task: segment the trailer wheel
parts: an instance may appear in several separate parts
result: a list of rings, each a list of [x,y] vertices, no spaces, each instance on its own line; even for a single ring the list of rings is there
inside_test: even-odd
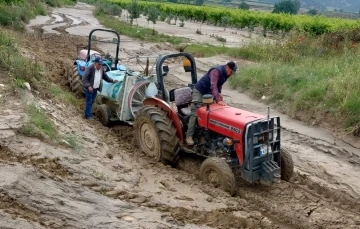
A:
[[[69,79],[70,83],[70,88],[71,90],[75,95],[84,97],[85,95],[85,91],[82,82],[78,73],[78,70],[76,64],[73,68],[72,74],[71,77],[70,75],[71,79]]]
[[[293,174],[294,167],[292,158],[289,152],[286,151],[282,149],[281,152],[281,179],[287,181],[289,181]]]
[[[151,157],[156,161],[160,161],[167,165],[168,162],[172,162],[175,154],[179,147],[179,140],[176,134],[176,129],[173,127],[172,122],[169,118],[166,112],[159,108],[154,106],[144,106],[138,110],[136,117],[134,121],[134,130],[135,138],[137,142],[140,149],[146,154]]]
[[[99,117],[101,122],[104,126],[109,127],[111,123],[110,119],[111,117],[111,112],[109,108],[106,104],[102,104],[98,106],[98,112],[100,115]]]
[[[230,167],[226,162],[226,161],[220,158],[214,157],[210,157],[205,160],[202,164],[200,168],[200,179],[215,186],[216,188],[220,188],[227,192],[229,192],[232,196],[235,194],[236,190],[236,184],[235,177]]]

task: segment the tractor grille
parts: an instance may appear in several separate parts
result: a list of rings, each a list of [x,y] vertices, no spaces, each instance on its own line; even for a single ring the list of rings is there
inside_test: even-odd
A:
[[[264,165],[280,165],[280,117],[273,117],[268,120],[264,119],[258,120],[247,125],[244,138],[244,162],[243,171],[245,175],[248,174],[247,178],[253,181],[259,179],[261,175],[261,171]]]

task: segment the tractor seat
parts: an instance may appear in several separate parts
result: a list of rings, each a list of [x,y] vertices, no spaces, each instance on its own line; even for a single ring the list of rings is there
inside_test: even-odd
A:
[[[192,99],[192,89],[189,87],[182,87],[184,88],[180,88],[174,89],[169,92],[170,96],[170,101],[174,101],[176,105],[181,111],[185,116],[190,115],[191,109],[189,105],[191,103]]]
[[[78,59],[83,60],[85,61],[86,59],[88,50],[84,50],[86,49],[82,50],[79,52]],[[96,51],[92,50],[90,50],[90,56],[97,55],[95,56],[100,56],[100,53]]]

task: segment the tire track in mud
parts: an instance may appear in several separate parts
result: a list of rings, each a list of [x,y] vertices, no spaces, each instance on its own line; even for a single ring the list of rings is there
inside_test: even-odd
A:
[[[252,221],[243,221],[238,216],[235,220],[231,214],[239,213],[251,218],[251,214],[242,212],[244,207],[247,212],[249,208],[255,211],[255,225],[266,227],[266,216],[272,221],[280,226],[271,225],[268,227],[293,228],[330,228],[335,227],[358,228],[360,223],[355,213],[360,211],[356,207],[356,202],[351,199],[347,199],[342,193],[337,193],[306,178],[301,178],[296,172],[294,180],[289,183],[285,182],[278,186],[268,188],[261,186],[255,186],[244,184],[240,184],[238,191],[238,196],[242,198],[240,202],[242,207],[237,206],[228,208],[220,212],[219,210],[207,211],[197,211],[187,208],[173,207],[166,205],[151,202],[148,197],[131,193],[123,190],[119,191],[107,185],[100,185],[91,182],[83,183],[84,186],[88,186],[93,190],[113,198],[123,199],[123,200],[157,209],[169,214],[178,223],[191,221],[195,224],[207,225],[209,223],[220,228],[227,228],[233,226],[232,221],[237,220],[239,224],[249,226]],[[131,153],[140,158],[138,163],[146,166],[155,167],[152,163],[148,163],[144,157],[132,143],[133,139],[132,131],[132,127],[113,127],[107,137],[117,138],[121,148],[128,150],[129,154]],[[221,191],[214,189],[207,185],[203,185],[195,179],[194,180],[182,179],[183,184],[192,184],[197,181],[203,192],[213,197],[222,196],[230,202],[234,203],[236,197],[228,197]],[[184,170],[190,173],[194,173],[194,171],[185,169],[193,166],[185,166]],[[104,141],[111,144],[105,135]],[[336,215],[335,212],[340,212],[340,215]],[[259,216],[259,211],[263,212]],[[218,220],[220,222],[212,222]]]
[[[5,213],[9,214],[13,217],[24,219],[30,222],[38,223],[40,225],[50,229],[55,229],[70,228],[72,227],[68,223],[64,222],[55,221],[48,217],[43,215],[41,211],[25,203],[29,201],[19,201],[18,199],[25,197],[14,194],[9,194],[7,190],[0,188],[0,207]],[[41,179],[46,177],[44,176],[50,175],[50,178],[55,179],[55,176],[60,176],[64,177],[67,173],[65,169],[59,164],[55,160],[51,160],[47,158],[33,158],[33,156],[24,156],[18,155],[10,150],[6,147],[0,146],[0,165],[7,165],[14,166],[18,163],[26,165],[35,167],[45,175],[39,178]]]
[[[108,182],[99,182],[96,178],[87,176],[77,176],[79,172],[74,171],[74,173],[70,172],[65,166],[61,165],[61,161],[57,158],[53,159],[39,157],[39,154],[25,155],[3,147],[0,151],[0,163],[4,163],[14,165],[18,163],[36,168],[43,175],[43,179],[46,177],[56,181],[61,181],[66,180],[78,183],[100,194],[114,199],[118,199],[139,206],[155,209],[163,213],[163,219],[168,223],[179,226],[183,226],[189,223],[197,225],[204,225],[217,228],[245,228],[257,227],[262,224],[273,225],[272,223],[260,215],[247,217],[243,216],[237,216],[230,213],[236,209],[239,210],[247,209],[240,206],[230,207],[218,210],[206,211],[195,210],[182,207],[174,207],[158,203],[152,201],[151,197],[125,190],[117,190]],[[21,201],[19,203],[16,196],[12,197],[4,191],[0,196],[3,202],[0,206],[1,209],[7,209],[7,213],[23,218],[29,221],[40,223],[47,226],[52,225],[47,228],[74,228],[74,225],[71,225],[66,222],[60,226],[58,222],[53,222],[49,221],[49,213],[37,209],[28,205],[23,205]],[[135,150],[137,149],[128,141],[121,146],[128,145],[124,148]],[[131,135],[131,131],[125,133],[121,130],[121,137],[129,139]],[[9,204],[13,207],[8,208]]]
[[[46,171],[54,176],[63,178],[65,179],[73,175],[73,173],[71,172],[59,163],[60,159],[59,158],[55,158],[51,159],[46,157],[37,157],[41,154],[23,155],[19,155],[15,152],[13,150],[13,152],[9,149],[0,146],[0,162],[13,163],[18,163],[22,164],[26,166],[33,166],[40,170],[41,171]]]
[[[329,228],[342,226],[346,228],[356,228],[360,227],[360,202],[355,200],[346,193],[323,186],[308,179],[295,172],[293,179],[289,182],[282,181],[281,184],[268,187],[260,185],[251,185],[241,181],[236,195],[245,200],[244,206],[250,209],[262,212],[263,216],[267,216],[270,220],[279,224],[283,228]],[[126,126],[125,130],[121,127],[113,127],[122,131],[117,131],[120,140],[123,140],[121,145],[133,151],[136,146],[126,143],[131,135],[132,129]],[[184,159],[179,169],[186,171],[197,176],[197,171],[193,168],[199,168],[200,162],[193,159]],[[211,196],[217,196],[218,192],[212,190],[206,184],[202,191]]]

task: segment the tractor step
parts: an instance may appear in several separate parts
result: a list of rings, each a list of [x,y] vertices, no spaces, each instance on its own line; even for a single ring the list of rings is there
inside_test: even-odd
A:
[[[189,146],[185,145],[181,147],[181,151],[182,150],[187,153],[192,154],[197,154],[195,150],[193,150],[193,146]]]

